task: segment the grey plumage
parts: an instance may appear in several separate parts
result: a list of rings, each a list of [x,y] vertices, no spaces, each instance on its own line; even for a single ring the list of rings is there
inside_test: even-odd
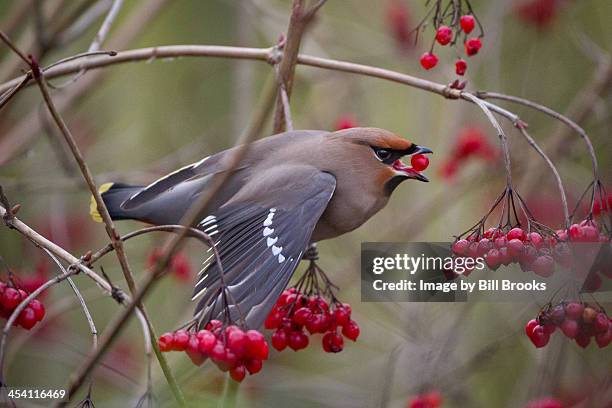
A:
[[[375,156],[373,148],[391,149],[398,157],[416,151],[414,144],[381,129],[356,128],[339,132],[309,131],[294,131],[262,139],[252,144],[243,160],[213,199],[208,213],[202,215],[197,226],[210,235],[217,243],[226,282],[237,305],[250,327],[259,327],[293,274],[309,242],[334,237],[357,228],[385,205],[389,197],[389,185],[408,178],[427,179],[408,168],[399,169]],[[234,149],[229,149],[182,168],[145,187],[136,187],[116,184],[102,195],[114,219],[131,218],[154,224],[178,224],[191,204],[210,187],[209,182],[213,175],[228,171],[228,153]],[[195,312],[204,322],[221,316],[220,271],[214,259],[210,258],[198,277],[193,299],[198,301]],[[235,321],[238,316],[235,305],[230,310]]]

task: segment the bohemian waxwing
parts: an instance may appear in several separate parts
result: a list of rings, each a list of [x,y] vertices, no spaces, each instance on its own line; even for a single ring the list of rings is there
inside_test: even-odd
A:
[[[259,327],[290,279],[310,243],[339,236],[357,228],[385,206],[393,190],[405,179],[428,181],[426,177],[400,161],[402,156],[420,153],[432,153],[429,149],[419,146],[388,131],[375,128],[353,128],[334,132],[320,131],[292,131],[264,138],[251,144],[244,158],[212,201],[207,214],[203,214],[197,226],[214,239],[220,256],[226,282],[249,327]],[[108,182],[101,189],[103,198],[113,220],[132,219],[154,224],[178,224],[198,195],[206,191],[212,176],[228,170],[228,155],[234,148],[210,156],[167,175],[145,187]],[[198,275],[192,300],[199,300],[194,314],[198,316],[219,317],[222,311],[219,296],[219,269],[211,253]],[[94,202],[91,216],[100,219]],[[236,313],[235,307],[230,307],[230,313]]]

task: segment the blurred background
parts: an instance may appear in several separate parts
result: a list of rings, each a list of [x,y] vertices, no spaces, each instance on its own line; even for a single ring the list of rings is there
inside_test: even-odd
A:
[[[445,407],[523,407],[530,400],[553,395],[569,407],[611,407],[612,352],[592,345],[584,351],[561,336],[554,336],[546,349],[535,349],[523,332],[525,322],[536,316],[541,306],[534,303],[428,304],[360,302],[360,243],[367,241],[450,241],[481,218],[504,188],[505,178],[496,133],[475,105],[374,78],[297,66],[291,103],[295,129],[334,129],[359,125],[385,128],[432,149],[429,183],[406,182],[397,189],[387,207],[356,232],[319,244],[320,265],[340,288],[339,299],[351,304],[362,335],[338,354],[324,353],[317,343],[299,353],[273,351],[260,374],[247,377],[236,392],[238,407],[404,407],[415,394],[439,390]],[[84,154],[98,184],[111,180],[144,185],[178,168],[233,145],[252,116],[271,70],[267,63],[206,58],[177,58],[118,65],[90,71],[72,83],[65,78],[52,79],[53,95]],[[483,49],[468,61],[467,89],[495,91],[534,100],[574,118],[591,136],[600,164],[602,183],[612,192],[611,84],[612,2],[604,0],[474,0],[471,5],[484,26]],[[22,205],[19,218],[75,255],[106,245],[104,227],[88,218],[89,195],[74,162],[56,129],[49,122],[37,88],[24,90],[0,112],[0,183],[11,201]],[[387,68],[444,84],[455,80],[454,62],[463,49],[436,49],[441,62],[428,72],[419,65],[420,55],[429,49],[435,31],[429,26],[416,45],[411,31],[427,13],[425,1],[407,0],[327,1],[301,42],[303,53]],[[119,50],[169,44],[206,44],[270,47],[286,29],[291,9],[290,0],[126,0],[103,48]],[[12,330],[5,367],[5,378],[10,386],[61,387],[88,352],[91,340],[83,314],[68,286],[59,284],[43,294],[48,316],[31,331]],[[0,1],[0,26],[21,48],[41,57],[43,65],[87,50],[112,2],[86,0]],[[97,407],[134,406],[147,387],[142,334],[134,318],[94,373],[93,400]],[[593,178],[584,142],[560,124],[533,110],[499,103],[520,116],[560,170],[572,207]],[[559,196],[549,169],[507,120],[503,123],[510,140],[515,184],[538,220],[556,229],[563,225]],[[189,263],[160,282],[145,302],[158,332],[170,331],[191,317],[192,307],[189,300],[203,247],[192,241],[183,249]],[[5,281],[9,269],[23,282],[41,282],[59,272],[43,253],[17,233],[0,227],[0,271]],[[218,406],[227,377],[211,364],[196,368],[183,353],[169,353],[169,362],[192,406]],[[119,308],[85,277],[74,278],[86,298],[100,332]],[[125,246],[138,279],[146,272],[147,256],[166,238],[161,232],[132,240]],[[24,66],[3,44],[0,48],[0,82],[16,77]],[[153,362],[154,393],[160,406],[173,406],[174,401],[157,363]],[[115,284],[126,289],[116,258],[108,256],[99,263]],[[142,227],[131,221],[118,223],[121,234]],[[267,123],[261,137],[271,134],[271,123]],[[78,19],[90,12],[88,22]]]

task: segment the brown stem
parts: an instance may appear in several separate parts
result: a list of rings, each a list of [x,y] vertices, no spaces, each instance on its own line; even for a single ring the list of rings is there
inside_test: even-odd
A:
[[[326,1],[320,1],[308,10],[305,9],[305,0],[293,0],[292,10],[287,31],[286,41],[282,58],[279,64],[279,92],[276,107],[274,120],[273,133],[279,133],[285,130],[286,121],[284,104],[288,104],[291,94],[296,63],[303,35],[307,27],[312,20],[316,12]],[[286,94],[287,103],[283,99],[282,90],[283,86]]]
[[[56,124],[63,136],[70,149],[93,196],[100,214],[104,223],[106,232],[110,239],[121,267],[125,279],[133,297],[136,292],[136,286],[123,245],[115,228],[107,208],[96,185],[92,175],[75,140],[63,119],[57,110],[51,98],[47,84],[39,69],[38,65],[32,59],[32,73],[35,79],[38,84],[44,100]],[[174,395],[180,405],[184,405],[185,401],[183,396],[165,358],[161,352],[156,341],[157,335],[146,310],[143,304],[139,304],[138,308],[146,321],[150,335],[152,345],[163,372]]]
[[[483,99],[492,99],[503,100],[529,107],[545,114],[561,122],[579,134],[587,146],[588,153],[592,163],[592,168],[594,179],[598,180],[598,162],[591,140],[583,129],[576,123],[564,115],[553,110],[545,106],[523,98],[503,94],[492,92],[479,92],[476,94]]]
[[[532,148],[534,148],[543,159],[551,170],[555,178],[557,186],[560,196],[563,210],[565,225],[566,228],[569,228],[571,222],[570,217],[566,195],[560,175],[557,169],[551,160],[535,141],[527,131],[524,126],[516,126],[520,132],[525,138]]]

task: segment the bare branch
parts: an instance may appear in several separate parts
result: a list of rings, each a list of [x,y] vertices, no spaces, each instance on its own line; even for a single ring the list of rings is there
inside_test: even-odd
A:
[[[113,23],[117,17],[122,6],[124,0],[114,0],[112,5],[99,30],[89,48],[87,52],[94,52],[100,50],[103,43],[104,42]]]
[[[596,180],[599,180],[598,169],[598,161],[592,144],[590,139],[584,130],[580,126],[570,119],[562,114],[542,105],[523,98],[492,92],[477,92],[477,94],[480,98],[487,99],[494,99],[503,100],[529,107],[541,112],[563,123],[567,126],[575,131],[583,139],[587,146],[588,153],[591,159],[593,175]]]
[[[310,23],[313,19],[317,10],[326,2],[324,1],[319,1],[313,6],[306,10],[305,0],[293,0],[292,11],[289,22],[284,50],[279,66],[279,90],[274,120],[273,133],[281,133],[285,128],[286,121],[284,105],[288,104],[291,94],[295,69],[298,59],[298,55],[303,35]]]

